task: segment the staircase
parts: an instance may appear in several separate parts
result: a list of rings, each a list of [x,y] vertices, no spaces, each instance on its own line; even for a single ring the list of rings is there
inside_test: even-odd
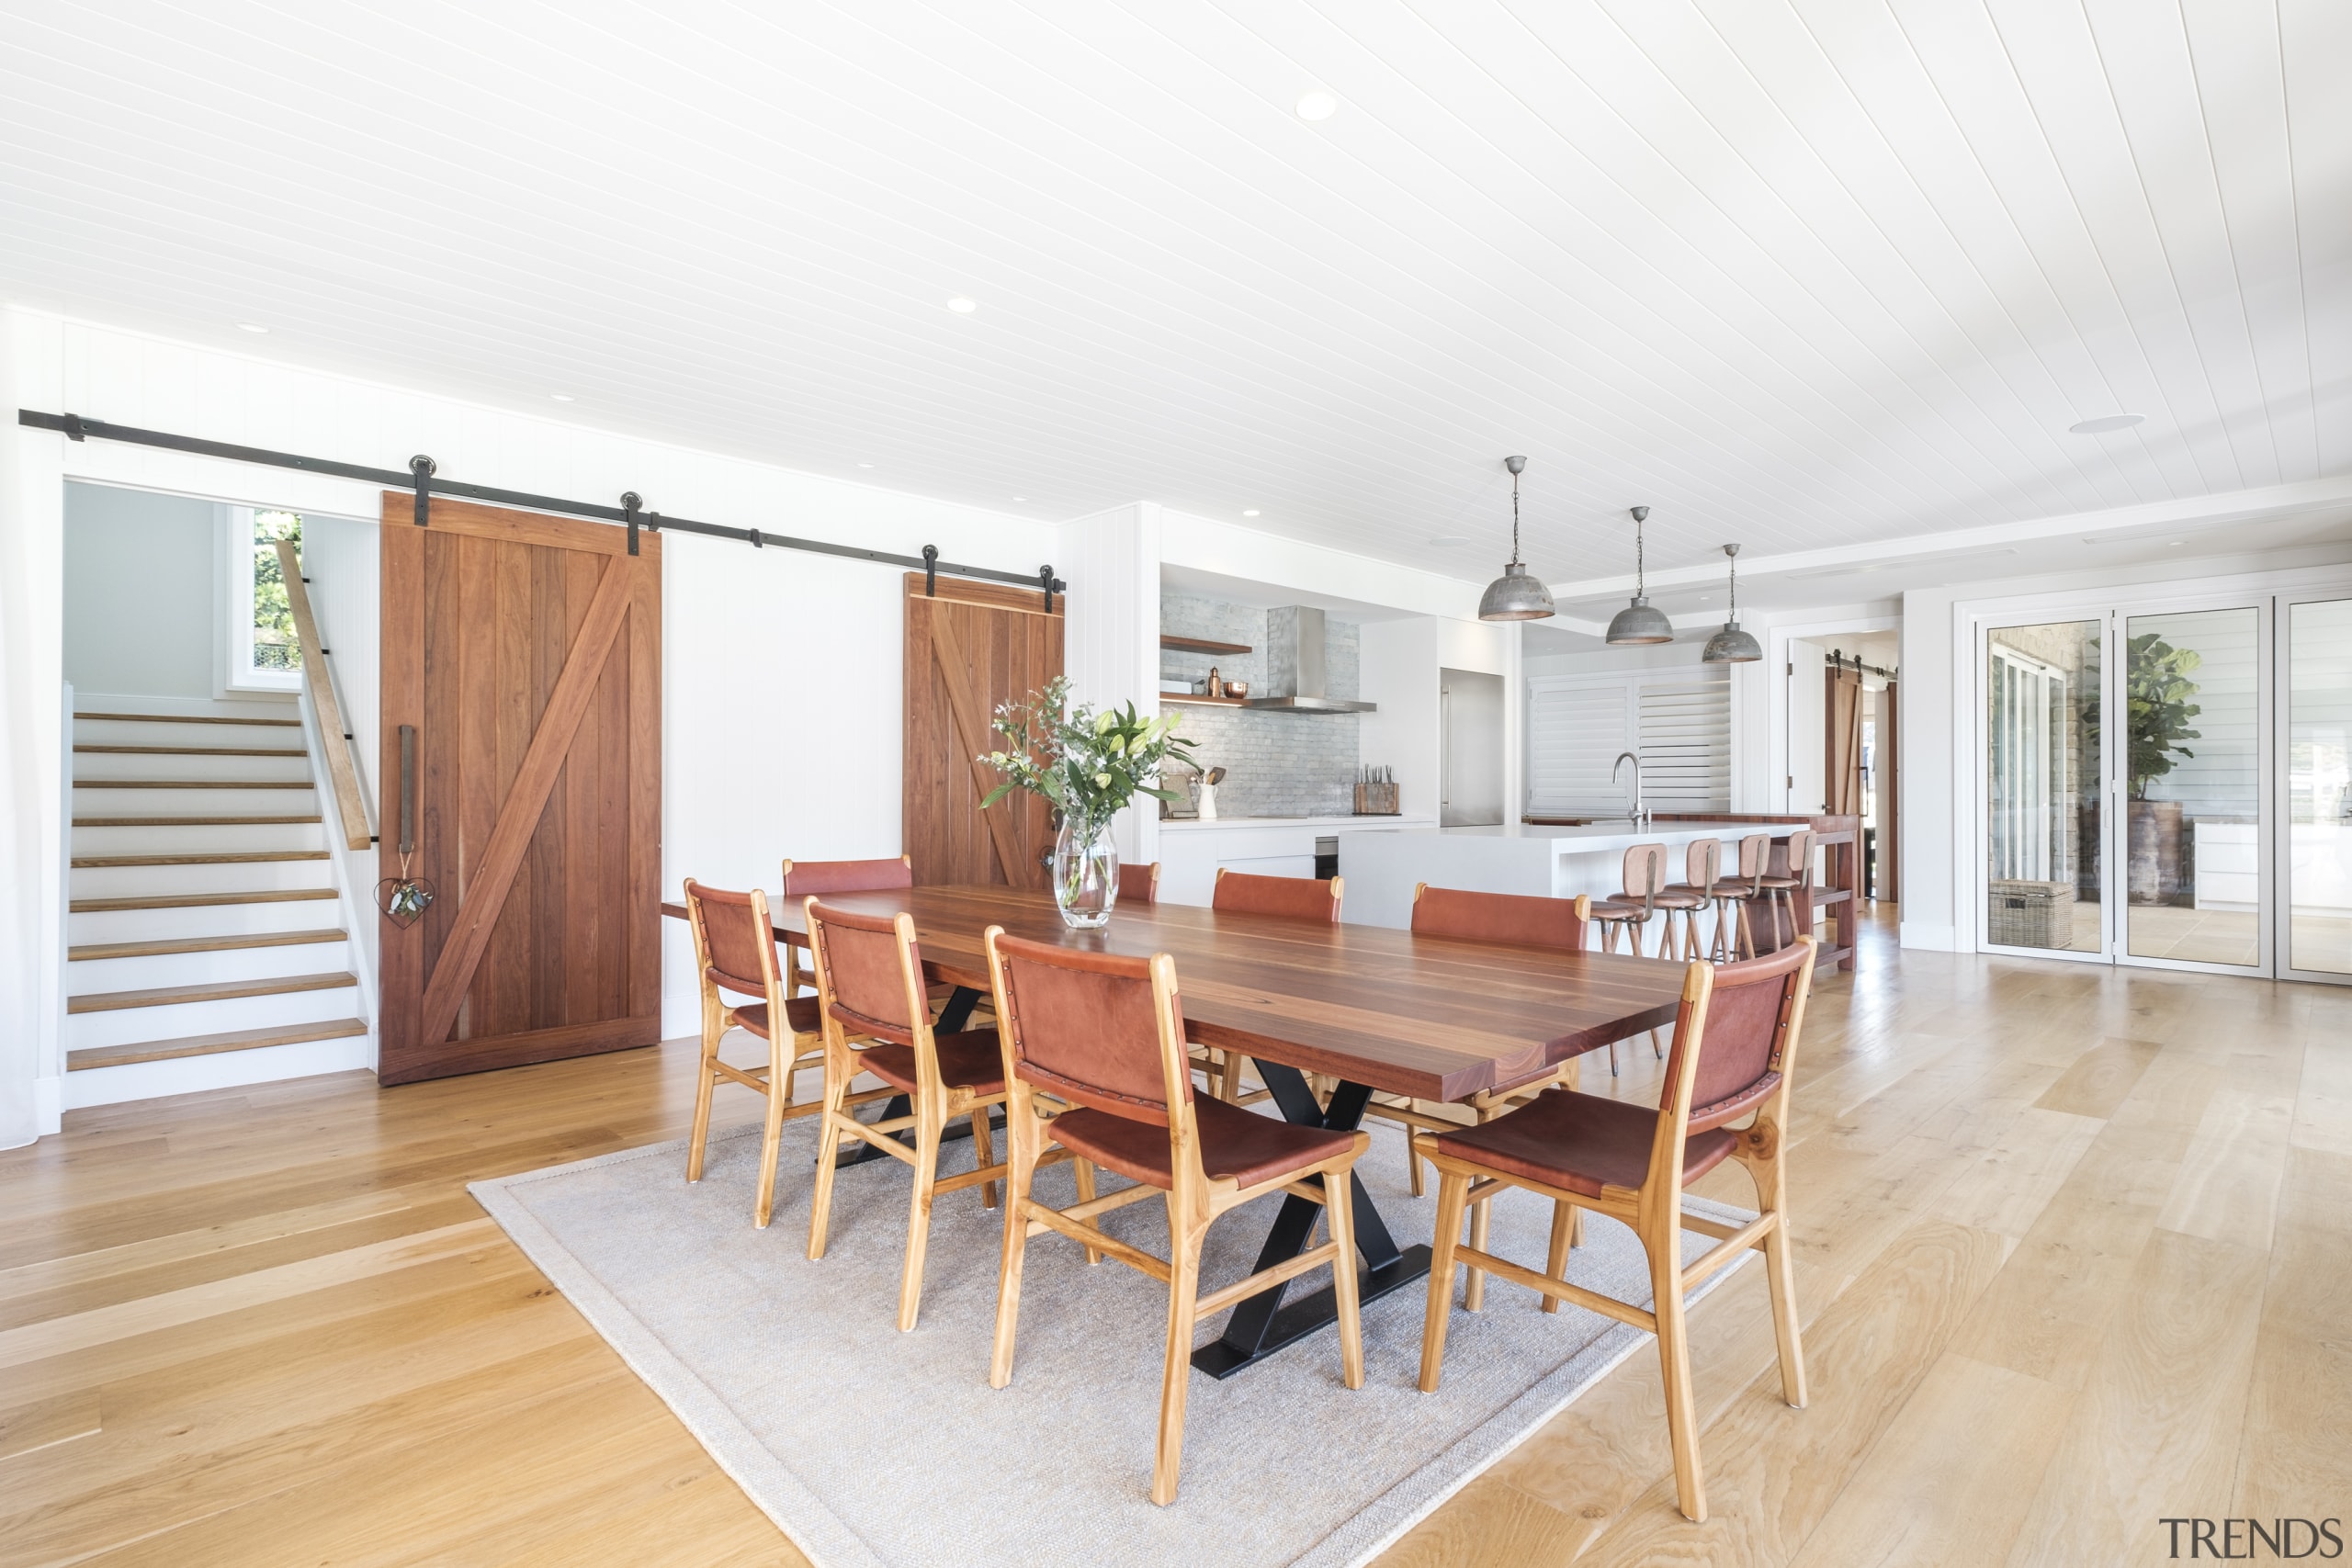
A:
[[[137,711],[119,700],[74,715],[67,969],[67,1104],[79,1106],[368,1064],[365,1023],[322,819],[322,802],[294,703],[264,699],[177,705],[177,712]]]

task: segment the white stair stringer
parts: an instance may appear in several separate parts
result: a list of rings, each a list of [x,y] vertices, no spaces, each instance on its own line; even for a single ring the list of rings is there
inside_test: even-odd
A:
[[[75,703],[67,934],[64,1106],[70,1109],[374,1066],[374,1038],[350,931],[359,916],[341,885],[322,807],[332,807],[311,752],[303,713],[293,701],[247,700],[218,703],[80,696]]]

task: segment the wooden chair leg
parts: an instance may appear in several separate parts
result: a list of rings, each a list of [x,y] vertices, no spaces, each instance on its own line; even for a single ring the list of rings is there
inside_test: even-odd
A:
[[[916,1326],[919,1312],[943,1128],[943,1122],[936,1110],[917,1100],[917,1153],[898,1324],[900,1332],[910,1332]]]
[[[1785,1402],[1794,1408],[1804,1408],[1807,1403],[1807,1387],[1803,1358],[1797,1306],[1794,1298],[1792,1252],[1784,1219],[1767,1236],[1765,1246],[1768,1285],[1774,1322]]]
[[[1470,1177],[1441,1168],[1438,1207],[1429,1277],[1429,1290],[1419,1387],[1427,1393],[1439,1389],[1442,1357],[1453,1302],[1452,1282]]]
[[[989,1381],[991,1388],[1001,1389],[1008,1384],[1012,1373],[1027,1230],[1027,1214],[1038,1151],[1036,1131],[1008,1124],[1010,1165],[1004,1205],[1004,1226],[1000,1275],[1000,1295]]]
[[[1491,1195],[1470,1207],[1469,1230],[1469,1246],[1476,1250],[1487,1250],[1492,1201]],[[1464,1309],[1471,1312],[1482,1312],[1486,1272],[1474,1264],[1467,1266],[1464,1297]]]
[[[1738,956],[1748,959],[1757,955],[1749,908],[1750,900],[1744,897],[1737,901],[1736,937],[1738,944]]]
[[[820,1114],[820,1140],[813,1185],[809,1239],[807,1256],[812,1260],[821,1260],[827,1245],[830,1211],[842,1134],[838,1120],[846,1115],[846,1094],[852,1073],[844,1072],[829,1058],[826,1068],[825,1108]]]
[[[785,1110],[790,1093],[792,1037],[786,1031],[777,1030],[777,1039],[772,1041],[759,1183],[755,1199],[755,1228],[766,1229],[771,1222]]]
[[[970,1116],[972,1136],[978,1168],[984,1168],[996,1163],[991,1128],[991,1107],[985,1105],[974,1109]],[[981,1183],[980,1189],[984,1209],[992,1209],[997,1206],[998,1193],[996,1181]]]
[[[1222,1053],[1223,1069],[1218,1084],[1217,1098],[1227,1103],[1238,1103],[1240,1092],[1242,1065],[1245,1059],[1239,1053],[1228,1050]]]
[[[1168,1197],[1171,1247],[1170,1288],[1170,1293],[1161,1406],[1151,1495],[1154,1504],[1165,1506],[1177,1497],[1199,1280],[1199,1263],[1204,1232],[1180,1223],[1173,1191]]]
[[[702,1178],[717,1077],[711,1066],[717,1057],[721,1031],[713,1027],[713,1020],[706,1017],[699,1058],[695,1106],[691,1128],[686,1179],[688,1182],[698,1182]]]
[[[1074,1159],[1073,1164],[1078,1196],[1080,1202],[1091,1202],[1097,1196],[1095,1167],[1091,1161],[1084,1159]],[[1099,1249],[1090,1246],[1085,1248],[1089,1265],[1099,1265],[1103,1255]]]
[[[1566,1269],[1579,1211],[1576,1206],[1566,1201],[1555,1200],[1547,1258],[1546,1276],[1556,1280],[1565,1279]],[[1540,1310],[1547,1314],[1556,1314],[1560,1305],[1558,1298],[1546,1295],[1541,1299]]]
[[[1680,1280],[1679,1227],[1669,1221],[1660,1237],[1645,1236],[1653,1279],[1655,1314],[1672,1456],[1681,1512],[1694,1522],[1705,1522],[1707,1515],[1699,1450],[1686,1322]]]
[[[1410,1194],[1418,1199],[1425,1194],[1424,1162],[1411,1143],[1416,1130],[1408,1123],[1405,1125],[1406,1147]]]
[[[1350,1390],[1362,1389],[1365,1378],[1360,1319],[1358,1258],[1353,1231],[1351,1170],[1343,1169],[1325,1173],[1327,1223],[1338,1252],[1333,1264],[1333,1280],[1342,1356],[1343,1382]]]

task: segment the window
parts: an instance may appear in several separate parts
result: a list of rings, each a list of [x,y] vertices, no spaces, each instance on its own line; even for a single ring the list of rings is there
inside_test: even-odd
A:
[[[302,659],[276,545],[282,540],[300,547],[303,522],[300,514],[279,510],[232,506],[229,510],[228,612],[230,687],[288,690],[299,684]]]
[[[1543,815],[1623,817],[1631,808],[1632,773],[1611,776],[1619,753],[1634,750],[1642,759],[1645,802],[1654,811],[1722,811],[1728,808],[1730,790],[1730,683],[1722,668],[1672,668],[1575,675],[1540,675],[1528,678],[1528,736],[1529,811]]]

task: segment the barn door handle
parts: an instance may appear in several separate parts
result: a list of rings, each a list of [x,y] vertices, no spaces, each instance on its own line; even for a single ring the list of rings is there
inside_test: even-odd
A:
[[[399,800],[399,852],[405,857],[414,852],[414,809],[415,727],[402,724],[399,728],[400,795]]]

